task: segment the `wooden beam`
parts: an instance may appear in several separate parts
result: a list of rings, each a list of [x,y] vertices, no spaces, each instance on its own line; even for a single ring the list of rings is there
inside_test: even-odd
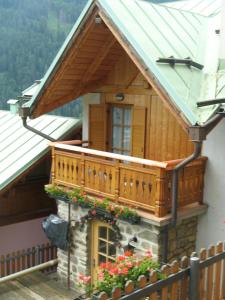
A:
[[[136,72],[135,73],[135,74],[132,75],[130,79],[125,88],[128,89],[131,85],[133,82],[137,77],[140,72],[138,68]]]
[[[105,42],[103,46],[100,50],[98,55],[91,65],[89,67],[85,73],[84,77],[83,75],[83,81],[81,82],[88,82],[93,74],[95,73],[100,65],[106,57],[108,54],[110,50],[114,45],[116,42],[116,40],[112,34],[110,34],[110,35],[106,41]]]

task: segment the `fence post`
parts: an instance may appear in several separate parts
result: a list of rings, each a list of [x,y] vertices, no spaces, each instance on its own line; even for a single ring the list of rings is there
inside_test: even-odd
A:
[[[35,265],[39,265],[40,263],[40,246],[36,246],[38,247],[35,247]]]
[[[199,292],[200,274],[200,259],[197,257],[191,257],[190,262],[190,289],[189,300],[199,300]]]

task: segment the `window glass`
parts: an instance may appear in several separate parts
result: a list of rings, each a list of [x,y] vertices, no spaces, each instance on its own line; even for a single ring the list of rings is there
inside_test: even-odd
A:
[[[131,155],[131,108],[127,107],[118,107],[114,106],[116,107],[112,107],[112,147],[111,151],[114,153],[120,154]]]
[[[123,116],[123,112],[122,109],[118,108],[119,107],[114,107],[113,110],[113,124],[116,125],[121,125],[122,123]]]
[[[99,237],[105,239],[107,239],[107,228],[102,226],[100,226],[99,229]]]

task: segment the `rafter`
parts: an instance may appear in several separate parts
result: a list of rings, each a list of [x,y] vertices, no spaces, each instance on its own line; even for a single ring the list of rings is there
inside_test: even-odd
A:
[[[114,45],[116,42],[116,40],[112,34],[110,34],[110,35],[99,52],[98,56],[96,58],[89,67],[85,73],[85,74],[82,81],[84,83],[88,82],[93,74],[97,71],[98,68],[101,64],[108,54],[110,50]]]

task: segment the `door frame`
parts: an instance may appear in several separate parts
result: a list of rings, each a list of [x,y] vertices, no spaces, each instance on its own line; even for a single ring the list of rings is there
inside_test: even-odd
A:
[[[91,242],[92,240],[91,247],[91,281],[93,285],[96,281],[97,277],[97,271],[98,265],[97,267],[98,261],[98,249],[99,233],[98,228],[101,226],[103,226],[114,231],[111,225],[103,221],[96,220],[92,222],[91,231]]]

